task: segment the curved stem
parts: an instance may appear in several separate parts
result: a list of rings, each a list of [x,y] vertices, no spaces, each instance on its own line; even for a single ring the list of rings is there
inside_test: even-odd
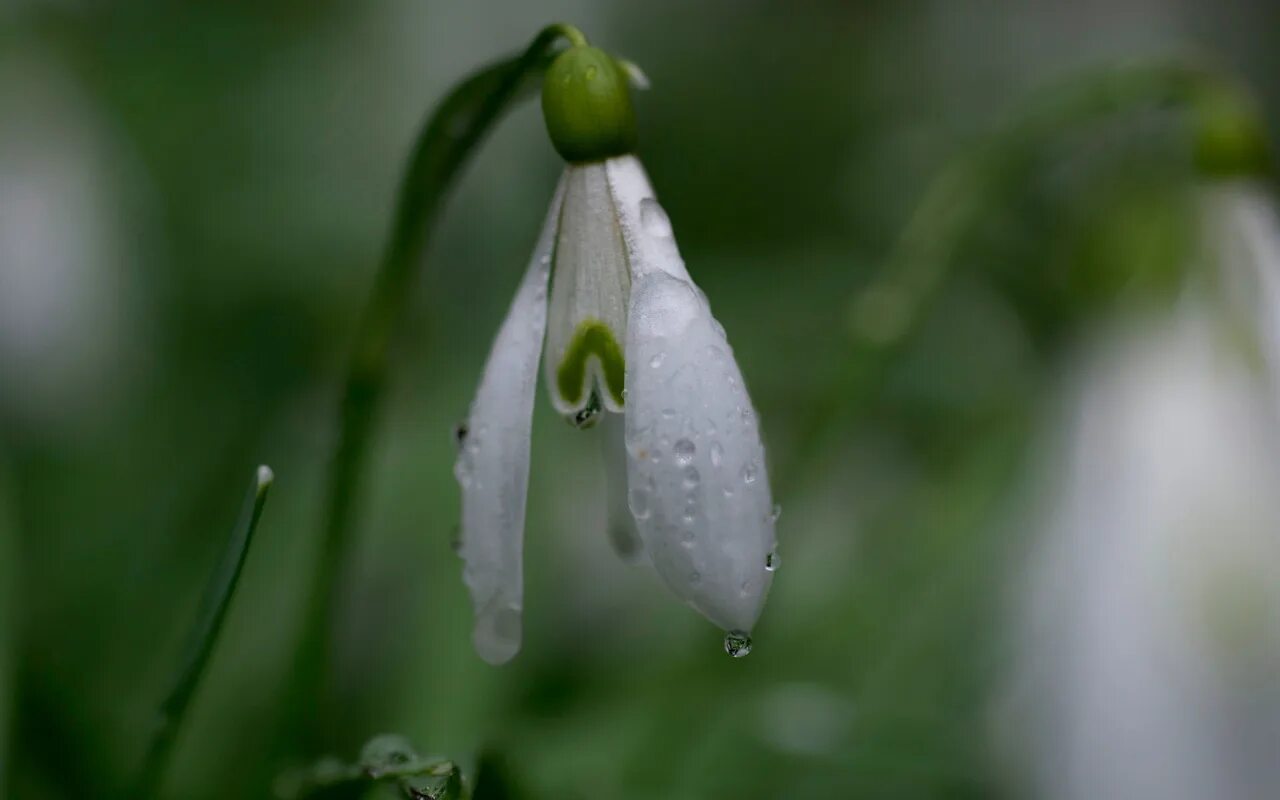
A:
[[[587,42],[582,33],[570,25],[554,24],[539,32],[523,53],[481,70],[457,85],[432,113],[415,144],[401,187],[392,230],[371,294],[359,323],[344,384],[337,446],[328,476],[319,563],[311,584],[302,640],[297,652],[288,713],[295,715],[292,733],[317,730],[307,717],[316,712],[330,656],[331,623],[339,591],[340,568],[347,555],[377,410],[385,386],[389,345],[412,291],[439,212],[461,169],[485,135],[546,69],[553,54],[552,46],[562,38],[575,45]]]
[[[794,465],[804,465],[821,455],[825,441],[848,433],[847,426],[856,424],[875,397],[892,357],[901,352],[949,276],[956,251],[982,211],[993,206],[993,199],[1025,176],[1041,151],[1058,139],[1118,115],[1151,108],[1172,108],[1195,112],[1227,85],[1220,75],[1198,65],[1170,60],[1156,63],[1107,68],[1089,72],[1036,95],[1013,116],[971,148],[965,150],[934,179],[898,239],[882,272],[850,302],[848,351],[812,413],[807,414],[790,459]],[[808,474],[804,469],[779,470],[781,476]],[[791,487],[779,486],[781,496]]]

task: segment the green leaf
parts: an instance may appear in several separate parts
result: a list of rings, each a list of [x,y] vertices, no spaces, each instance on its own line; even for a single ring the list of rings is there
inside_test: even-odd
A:
[[[272,470],[264,465],[258,467],[238,522],[234,528],[220,562],[207,585],[200,608],[190,634],[185,654],[176,673],[171,689],[160,706],[156,727],[132,797],[147,798],[154,794],[164,774],[178,730],[202,678],[223,624],[274,477]]]

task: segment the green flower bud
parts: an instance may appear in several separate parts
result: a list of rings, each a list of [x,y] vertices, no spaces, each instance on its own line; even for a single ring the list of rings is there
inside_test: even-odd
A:
[[[572,46],[553,61],[544,78],[542,94],[542,106],[548,133],[556,149],[565,160],[572,163],[596,161],[633,152],[636,144],[636,124],[626,75],[611,56],[598,48],[587,46]]]
[[[1221,97],[1203,102],[1196,112],[1194,151],[1195,164],[1201,175],[1212,178],[1259,177],[1267,175],[1272,167],[1265,131],[1256,113],[1247,102],[1235,97]]]

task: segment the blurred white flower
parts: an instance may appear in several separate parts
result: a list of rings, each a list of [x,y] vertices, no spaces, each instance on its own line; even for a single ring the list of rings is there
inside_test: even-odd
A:
[[[121,357],[136,321],[127,274],[127,248],[121,236],[119,157],[89,101],[54,60],[39,52],[12,51],[0,60],[0,197],[0,405],[26,424],[60,423],[79,413],[99,411],[121,387]]]
[[[1210,183],[1201,189],[1202,237],[1205,266],[1219,276],[1230,310],[1239,320],[1259,350],[1276,394],[1280,399],[1280,220],[1273,195],[1262,182],[1254,179],[1239,177]]]
[[[726,648],[737,655],[749,650],[748,633],[761,612],[774,569],[774,513],[756,416],[731,349],[701,290],[693,283],[678,252],[669,223],[637,158],[626,155],[567,165],[528,271],[492,348],[467,424],[455,472],[463,489],[463,557],[476,615],[473,639],[479,655],[495,664],[511,659],[520,647],[522,603],[522,549],[533,402],[545,335],[546,379],[554,407],[578,427],[591,427],[603,412],[623,413],[626,426],[606,426],[606,432],[626,440],[613,449],[626,463],[629,507],[640,542],[621,537],[624,551],[640,548],[675,594],[727,631]],[[554,270],[549,303],[547,284]]]
[[[1019,605],[1018,664],[1011,740],[1021,763],[1030,765],[1037,796],[1062,800],[1260,798],[1280,797],[1280,493],[1280,437],[1274,405],[1237,346],[1203,315],[1187,314],[1129,337],[1083,369],[1063,448],[1057,453],[1046,522]]]

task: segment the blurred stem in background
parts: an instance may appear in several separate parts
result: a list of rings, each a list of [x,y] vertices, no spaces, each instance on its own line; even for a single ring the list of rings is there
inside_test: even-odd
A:
[[[8,786],[10,767],[9,729],[14,703],[13,687],[19,641],[16,605],[19,595],[17,584],[18,575],[16,567],[18,550],[9,503],[7,474],[0,464],[0,796],[10,797]]]
[[[863,417],[889,367],[912,340],[912,334],[950,276],[956,253],[983,213],[998,207],[1013,188],[1028,180],[1044,153],[1088,127],[1146,110],[1179,110],[1196,134],[1187,159],[1201,166],[1220,163],[1222,149],[1241,148],[1245,159],[1256,160],[1253,140],[1238,135],[1239,125],[1221,122],[1248,117],[1246,95],[1219,74],[1190,61],[1164,60],[1090,70],[1035,94],[995,130],[957,156],[934,179],[903,230],[881,273],[850,302],[847,352],[800,431],[791,451],[792,469],[780,470],[779,496],[786,496],[792,482],[814,468],[827,442],[842,439]],[[1204,148],[1205,139],[1212,139],[1218,147]]]
[[[242,511],[229,539],[221,561],[211,577],[189,637],[186,653],[179,666],[171,689],[160,706],[156,727],[135,785],[130,797],[145,800],[155,795],[163,778],[185,715],[198,688],[215,646],[238,582],[274,476],[269,466],[258,466]]]
[[[483,138],[515,103],[531,94],[561,38],[573,44],[585,44],[585,37],[574,27],[556,23],[541,30],[522,54],[501,61],[466,78],[437,106],[416,142],[401,188],[390,240],[355,336],[341,401],[338,442],[328,478],[319,559],[312,582],[301,642],[296,657],[286,714],[292,714],[279,741],[315,746],[324,743],[324,700],[331,657],[334,612],[342,590],[340,570],[348,555],[373,428],[387,376],[389,346],[419,274],[437,216],[460,171]]]

